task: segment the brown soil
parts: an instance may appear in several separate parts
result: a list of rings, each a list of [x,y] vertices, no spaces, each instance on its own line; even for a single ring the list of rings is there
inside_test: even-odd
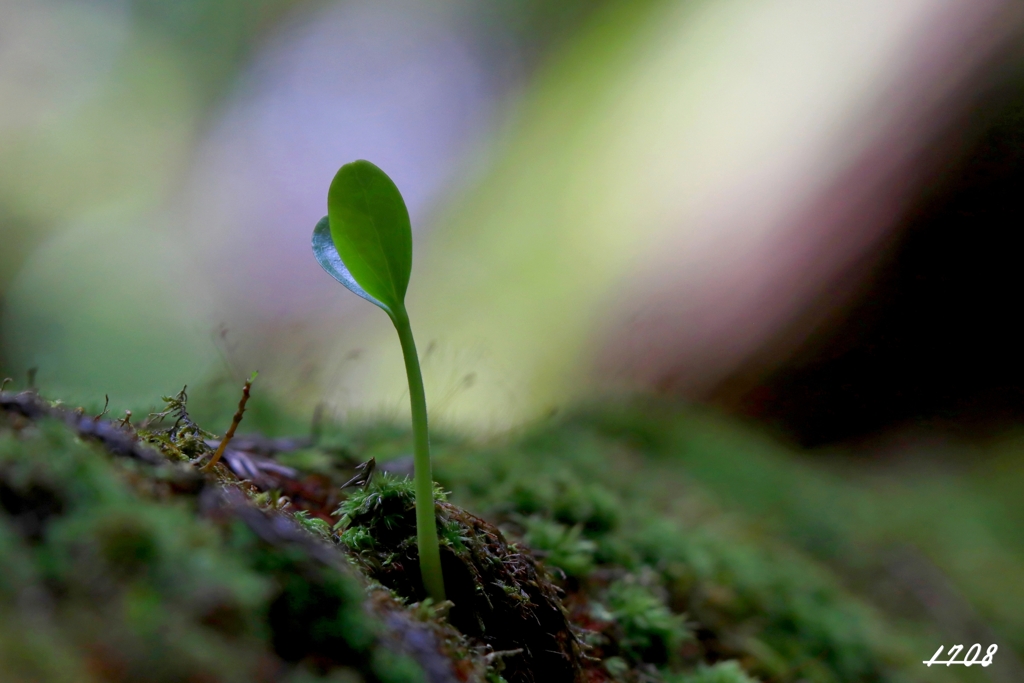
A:
[[[449,542],[441,544],[441,557],[447,597],[453,603],[448,615],[449,622],[466,635],[489,646],[504,662],[503,677],[511,683],[577,683],[582,680],[582,656],[579,642],[573,632],[559,598],[559,590],[529,552],[509,543],[495,526],[451,504],[438,501],[436,505],[439,530]],[[415,516],[412,500],[396,497],[384,501],[384,508],[353,517],[349,526],[365,526],[375,540],[375,550],[358,554],[359,559],[370,576],[408,600],[420,601],[426,598],[422,586],[415,536]]]

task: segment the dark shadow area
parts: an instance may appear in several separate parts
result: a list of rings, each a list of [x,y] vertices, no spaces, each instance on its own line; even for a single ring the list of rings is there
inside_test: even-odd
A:
[[[739,412],[773,426],[808,447],[860,439],[893,429],[937,428],[976,436],[1024,419],[1024,337],[1018,319],[1021,309],[1021,261],[1024,244],[1024,80],[1018,72],[1011,82],[979,104],[967,125],[973,132],[964,153],[915,201],[864,291],[846,311],[813,334],[787,362],[741,396],[734,406]]]

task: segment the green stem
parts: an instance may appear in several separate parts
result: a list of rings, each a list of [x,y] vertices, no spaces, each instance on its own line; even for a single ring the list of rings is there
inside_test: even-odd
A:
[[[422,580],[428,595],[436,602],[445,601],[445,595],[437,534],[429,444],[425,393],[417,353],[407,312],[403,305],[393,311],[392,318],[400,339],[408,377],[414,439],[414,479],[417,537]]]

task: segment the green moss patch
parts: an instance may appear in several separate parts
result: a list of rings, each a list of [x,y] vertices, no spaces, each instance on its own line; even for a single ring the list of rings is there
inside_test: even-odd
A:
[[[7,681],[276,681],[294,677],[395,683],[425,680],[418,668],[401,653],[383,648],[381,621],[366,610],[363,584],[349,572],[327,565],[300,545],[270,542],[226,507],[203,514],[205,492],[176,496],[158,484],[165,475],[81,441],[65,425],[49,419],[13,430],[9,419],[0,420],[0,484],[0,679]],[[254,508],[250,511],[272,525],[273,520]]]
[[[979,667],[924,668],[920,662],[948,639],[919,613],[877,600],[874,566],[867,531],[844,527],[844,519],[862,519],[851,492],[814,468],[761,449],[671,406],[607,408],[548,423],[482,446],[449,434],[435,437],[437,488],[436,519],[450,604],[425,600],[417,562],[412,484],[400,475],[377,476],[368,487],[339,490],[357,463],[376,456],[382,469],[400,470],[412,443],[409,433],[388,424],[321,425],[315,438],[239,435],[209,476],[197,473],[217,440],[190,418],[185,393],[168,397],[166,414],[132,423],[91,418],[27,395],[0,392],[0,679],[15,681],[438,681],[569,681],[637,683],[899,683],[985,680]],[[285,421],[265,406],[272,423]]]

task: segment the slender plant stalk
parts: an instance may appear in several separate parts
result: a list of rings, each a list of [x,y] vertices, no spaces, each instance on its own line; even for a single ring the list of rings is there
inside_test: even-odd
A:
[[[418,357],[407,312],[403,304],[394,310],[392,318],[400,339],[408,377],[414,439],[414,479],[417,537],[422,580],[429,596],[437,603],[445,600],[445,595],[436,525],[425,394]]]
[[[235,414],[232,419],[232,423],[222,439],[214,455],[201,469],[204,472],[210,471],[221,459],[238,426],[242,420],[246,404],[249,399],[251,386],[258,373],[254,373],[251,377],[247,379],[243,387],[243,392]]]

